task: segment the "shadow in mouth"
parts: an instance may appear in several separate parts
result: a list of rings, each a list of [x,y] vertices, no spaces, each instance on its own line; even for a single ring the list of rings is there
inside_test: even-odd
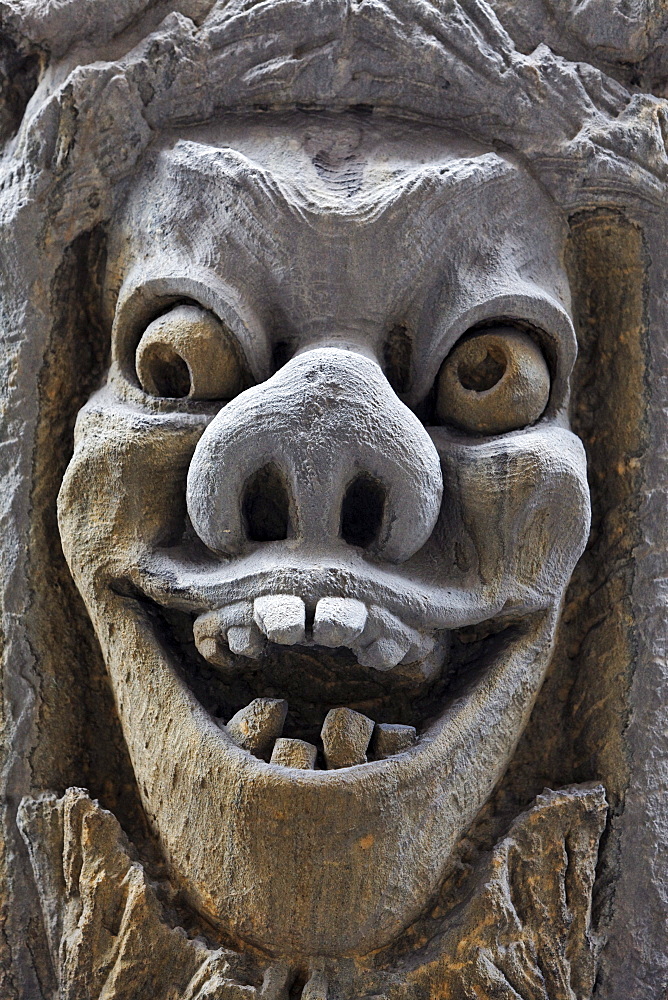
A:
[[[322,763],[321,728],[330,709],[344,707],[360,713],[374,722],[416,727],[418,737],[444,710],[453,698],[465,694],[467,688],[479,682],[485,671],[505,649],[526,633],[528,622],[489,621],[479,625],[441,634],[438,645],[443,664],[436,676],[425,680],[418,671],[405,670],[381,672],[359,665],[352,650],[311,645],[283,646],[268,642],[259,658],[252,659],[229,652],[229,661],[223,670],[210,663],[197,651],[193,635],[194,615],[163,607],[135,591],[132,596],[150,620],[155,636],[167,649],[182,678],[205,709],[220,722],[226,722],[256,698],[285,699],[289,705],[282,736],[305,741],[319,748],[318,761]],[[124,596],[130,596],[124,586]]]

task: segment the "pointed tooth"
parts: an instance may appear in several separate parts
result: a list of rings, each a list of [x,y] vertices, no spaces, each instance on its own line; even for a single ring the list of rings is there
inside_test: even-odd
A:
[[[262,985],[258,993],[261,1000],[287,1000],[291,979],[291,972],[290,967],[282,963],[276,963],[267,967],[264,972]]]
[[[425,635],[416,632],[409,648],[401,663],[410,663],[422,660],[431,654],[435,645],[435,640],[433,636]]]
[[[260,656],[264,648],[265,640],[256,625],[250,625],[232,626],[227,630],[227,640],[230,651],[239,655],[255,659]]]
[[[254,599],[254,617],[257,625],[270,641],[285,645],[292,645],[303,641],[305,637],[305,605],[301,598],[291,595],[268,595]]]
[[[256,755],[264,756],[270,752],[277,738],[281,735],[288,708],[287,702],[282,699],[258,698],[252,701],[229,720],[226,726],[227,732],[236,744]]]
[[[273,764],[305,770],[315,769],[317,754],[317,748],[309,743],[298,739],[278,738],[275,743],[270,762]]]
[[[362,714],[345,707],[329,710],[324,721],[321,732],[326,762],[329,769],[353,766],[359,764],[366,763],[366,751],[374,729],[374,722]]]
[[[387,758],[403,752],[413,746],[417,738],[416,729],[411,726],[396,724],[376,724],[371,741],[369,750],[372,757],[378,760]]]
[[[348,645],[361,635],[366,624],[367,618],[367,608],[360,600],[345,598],[327,597],[319,600],[316,607],[313,629],[313,638],[316,643],[331,648]]]
[[[357,658],[360,665],[370,667],[379,671],[387,671],[398,665],[404,659],[409,647],[409,641],[390,638],[380,638],[372,643],[365,649],[357,652]]]
[[[321,971],[314,971],[304,986],[301,996],[301,1000],[328,1000],[328,982],[325,974]]]

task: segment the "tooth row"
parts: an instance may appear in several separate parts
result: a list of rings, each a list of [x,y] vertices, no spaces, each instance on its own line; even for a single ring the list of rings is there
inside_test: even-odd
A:
[[[311,637],[316,644],[331,648],[346,646],[355,653],[360,664],[381,671],[391,670],[400,664],[425,663],[425,671],[435,672],[436,668],[427,660],[434,648],[434,637],[423,635],[380,606],[365,604],[353,598],[325,597],[317,601]],[[306,608],[303,600],[297,595],[264,595],[252,601],[240,601],[199,617],[194,626],[195,644],[204,658],[224,669],[230,669],[228,651],[251,658],[260,657],[266,640],[283,645],[292,645],[306,642]]]
[[[337,769],[366,763],[368,749],[376,760],[385,759],[410,748],[416,742],[416,731],[414,727],[396,724],[376,724],[363,714],[345,707],[329,710],[321,730],[325,761],[328,769]],[[270,762],[281,766],[309,770],[316,767],[317,747],[305,741],[281,737],[288,709],[287,702],[282,699],[256,698],[234,715],[224,727],[237,745],[259,757],[267,759],[271,753]]]

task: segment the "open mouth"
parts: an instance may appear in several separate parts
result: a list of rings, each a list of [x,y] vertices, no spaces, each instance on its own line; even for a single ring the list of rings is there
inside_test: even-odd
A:
[[[400,601],[365,577],[334,586],[324,573],[294,574],[290,594],[283,566],[273,581],[244,579],[244,592],[217,582],[206,595],[197,581],[181,579],[175,596],[156,573],[113,581],[105,621],[119,622],[108,641],[107,661],[148,821],[159,837],[170,871],[191,905],[227,934],[278,955],[332,955],[366,953],[387,943],[424,909],[438,887],[451,851],[499,778],[526,721],[549,659],[555,610],[509,607],[444,604],[438,623],[420,629],[419,612],[427,598],[414,602],[409,626],[401,619]],[[248,884],[254,885],[253,906],[248,903]],[[334,926],[328,916],[333,908],[340,917]]]
[[[420,634],[384,608],[351,598],[325,597],[310,605],[295,595],[264,595],[252,601],[240,601],[200,615],[166,607],[135,590],[133,594],[182,678],[202,706],[237,745],[259,759],[280,767],[331,771],[387,759],[417,748],[455,699],[463,696],[512,644],[525,635],[535,616],[525,616],[521,621],[498,617],[473,626]]]

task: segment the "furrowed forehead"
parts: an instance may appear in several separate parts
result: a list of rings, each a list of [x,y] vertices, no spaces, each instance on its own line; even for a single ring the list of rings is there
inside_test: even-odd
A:
[[[549,200],[519,165],[472,142],[440,133],[437,129],[388,123],[367,128],[330,120],[316,124],[293,121],[212,129],[168,140],[147,168],[129,205],[129,215],[138,233],[145,233],[169,219],[176,228],[182,218],[191,232],[197,223],[209,226],[211,219],[233,213],[248,219],[283,216],[288,224],[291,217],[317,225],[318,216],[327,216],[329,225],[335,227],[337,217],[362,225],[421,210],[423,218],[445,206],[452,221],[465,222],[471,211],[480,212],[479,198],[499,201],[496,189],[513,190],[513,197],[526,205],[542,203],[549,212]]]
[[[167,139],[148,163],[117,226],[109,257],[108,302],[112,311],[119,292],[121,302],[138,288],[175,279],[181,294],[187,294],[179,282],[186,275],[213,289],[221,282],[255,303],[272,300],[297,318],[317,293],[321,315],[332,317],[340,311],[342,298],[362,315],[374,316],[378,310],[392,313],[423,284],[446,286],[451,300],[471,300],[471,281],[479,295],[488,298],[499,283],[515,283],[519,277],[537,280],[567,300],[559,265],[561,230],[559,216],[547,195],[521,166],[507,158],[432,128],[389,123],[368,128],[330,120],[317,124],[288,121],[235,129],[229,125]],[[350,279],[364,272],[363,288]]]

